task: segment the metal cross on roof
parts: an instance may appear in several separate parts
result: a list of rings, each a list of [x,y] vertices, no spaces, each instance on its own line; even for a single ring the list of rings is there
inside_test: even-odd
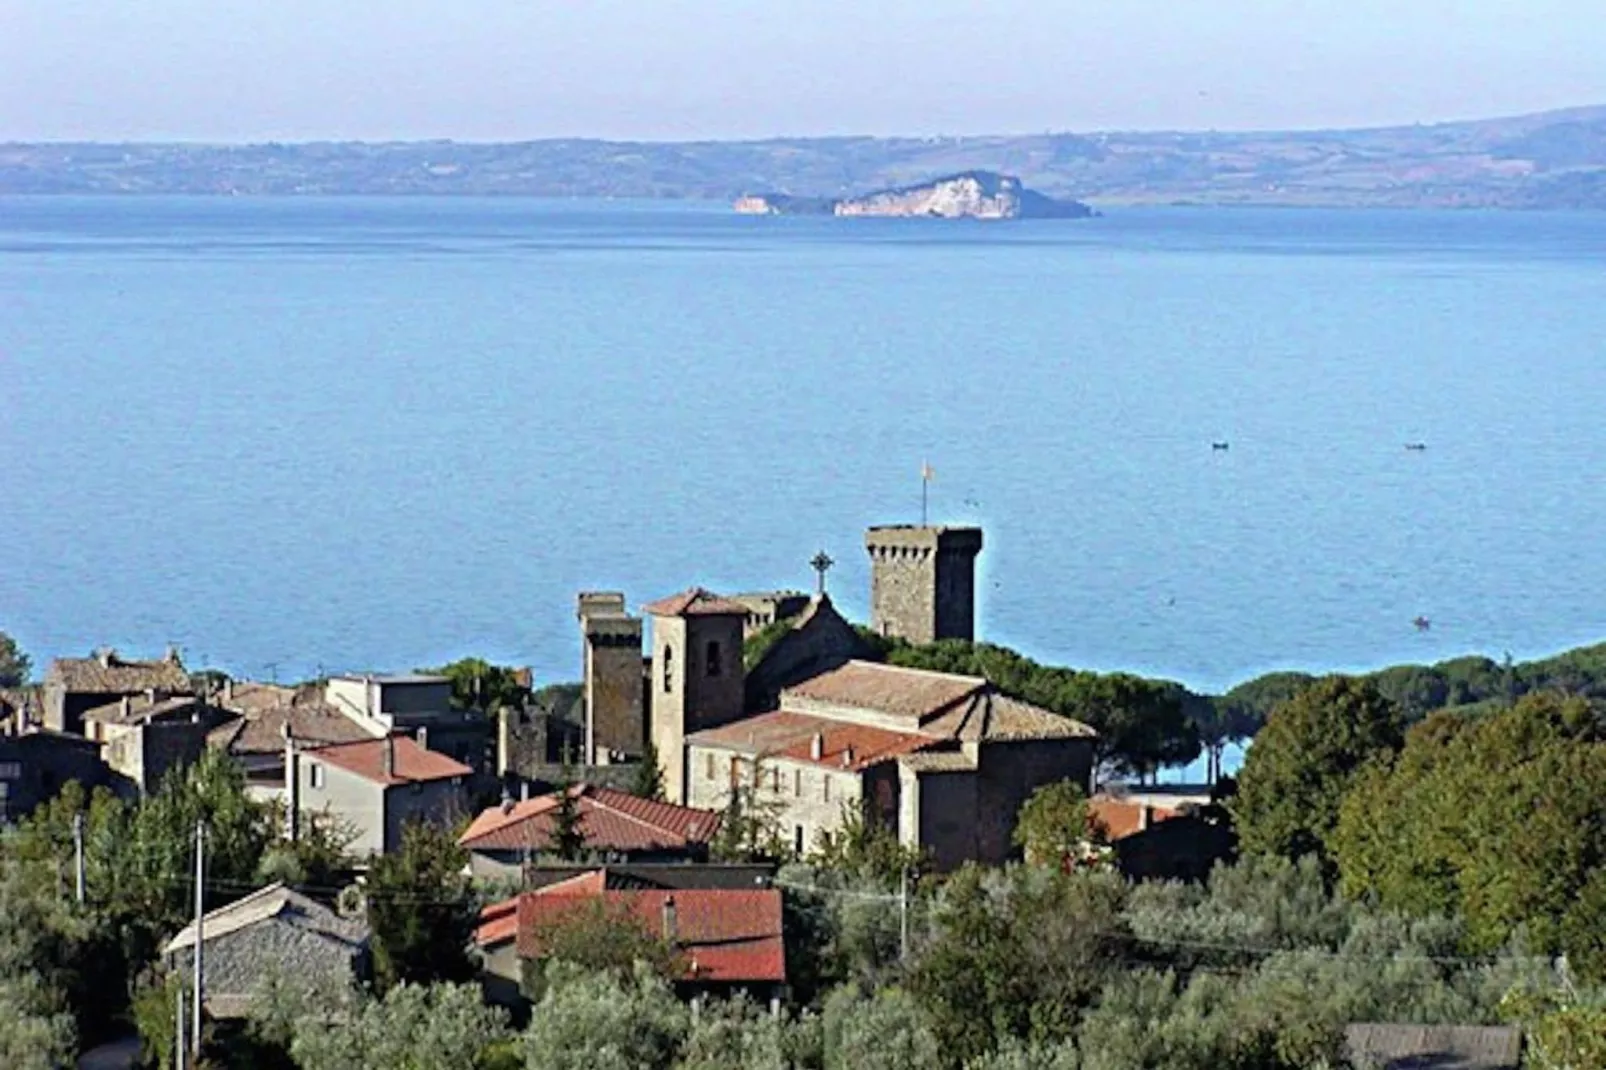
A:
[[[810,560],[810,567],[816,571],[818,578],[818,593],[822,595],[825,593],[825,587],[826,573],[835,563],[823,549]]]

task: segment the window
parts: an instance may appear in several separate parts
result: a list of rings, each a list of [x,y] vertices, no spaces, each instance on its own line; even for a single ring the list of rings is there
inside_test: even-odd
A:
[[[718,677],[722,674],[721,647],[717,641],[709,641],[706,646],[705,656],[706,664],[706,674],[710,677]]]
[[[831,778],[829,774],[822,774],[822,791],[823,801],[827,803],[831,802]]]
[[[794,770],[793,787],[794,797],[801,797],[803,792],[803,776],[801,768]]]
[[[665,646],[663,651],[662,666],[662,689],[665,694],[673,693],[673,659],[674,653],[672,647]]]
[[[771,789],[774,794],[780,794],[781,790],[781,773],[779,768],[772,768],[771,773]]]
[[[325,785],[325,777],[323,767],[317,763],[309,763],[309,773],[311,786],[315,789],[322,789]]]
[[[705,759],[705,778],[713,781],[716,777],[716,764],[715,755],[711,752],[706,754]]]
[[[803,855],[805,848],[805,831],[803,825],[796,825],[794,832],[794,852],[799,856]]]
[[[0,762],[0,781],[17,780],[21,778],[21,766],[20,762]]]

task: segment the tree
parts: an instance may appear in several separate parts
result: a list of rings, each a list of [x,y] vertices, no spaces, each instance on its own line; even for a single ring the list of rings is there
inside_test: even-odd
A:
[[[423,822],[406,827],[400,851],[377,857],[368,875],[366,899],[376,980],[383,991],[404,983],[465,982],[472,980],[477,972],[468,950],[479,917],[469,878],[463,874],[468,856],[449,834]]]
[[[485,1066],[488,1057],[507,1036],[505,1012],[484,1005],[478,985],[419,985],[402,983],[390,989],[382,999],[365,1001],[343,1014],[309,1013],[300,1018],[293,1028],[291,1051],[300,1070],[476,1070]]]
[[[533,932],[543,962],[562,962],[594,972],[608,972],[623,980],[631,977],[639,965],[645,965],[654,975],[673,981],[684,975],[684,959],[662,932],[652,928],[626,904],[611,903],[602,897],[586,898],[535,926]]]
[[[905,877],[918,874],[927,862],[926,854],[917,846],[900,843],[896,832],[877,822],[867,820],[863,806],[845,801],[839,808],[839,819],[835,833],[819,835],[807,860],[809,866],[819,870],[826,870],[851,878],[861,878],[876,882],[885,888],[896,889]]]
[[[784,810],[784,800],[767,796],[760,787],[763,775],[763,761],[755,757],[751,764],[751,777],[738,773],[729,791],[719,828],[710,844],[710,853],[717,862],[751,862],[786,858],[790,851],[781,832],[780,815]]]
[[[1398,709],[1366,681],[1340,676],[1322,680],[1275,709],[1250,749],[1238,779],[1238,793],[1228,803],[1245,853],[1275,854],[1293,858],[1313,853],[1327,866],[1331,860],[1328,843],[1337,824],[1340,804],[1351,783],[1367,764],[1388,757],[1402,746],[1403,719]]]
[[[947,880],[936,904],[930,940],[921,950],[909,974],[908,987],[929,1016],[942,1050],[958,1062],[981,1058],[1012,1038],[1057,1043],[1072,1037],[1081,1016],[1123,961],[1132,956],[1131,936],[1120,912],[1127,888],[1115,874],[1063,873],[1057,869],[1018,867],[999,873],[968,864]]]
[[[529,689],[524,685],[516,668],[495,665],[481,658],[467,657],[432,670],[423,670],[448,677],[452,684],[452,704],[457,709],[491,712],[503,707],[520,709],[529,695]]]
[[[549,968],[544,992],[525,1034],[526,1070],[669,1070],[689,1029],[689,1014],[664,981],[643,967],[624,980],[607,973],[588,973],[573,967]]]
[[[694,1019],[676,1070],[792,1070],[788,1041],[788,1024],[742,996],[735,999],[713,1002]]]
[[[644,753],[636,769],[628,793],[641,798],[665,802],[665,792],[658,752],[654,744],[649,739]]]
[[[1021,848],[1028,863],[1058,865],[1084,856],[1086,847],[1103,843],[1107,834],[1089,807],[1082,789],[1074,781],[1064,780],[1042,786],[1035,791],[1020,810],[1014,835],[1014,843]]]
[[[564,862],[579,862],[585,853],[586,837],[582,825],[583,817],[579,802],[584,787],[575,784],[570,766],[565,762],[556,791],[557,804],[553,811],[553,820],[549,843],[549,850]]]
[[[1400,756],[1362,776],[1344,801],[1333,844],[1344,887],[1351,895],[1376,896],[1385,906],[1414,915],[1455,912],[1466,918],[1466,950],[1483,953],[1501,947],[1519,930],[1537,951],[1567,953],[1582,976],[1606,981],[1606,877],[1599,868],[1606,857],[1606,719],[1585,700],[1538,693],[1524,696],[1515,706],[1475,720],[1443,713],[1414,728]]]
[[[940,1038],[923,1006],[904,989],[888,986],[867,997],[850,988],[839,989],[827,1001],[824,1011],[825,1047],[825,1070],[936,1070],[944,1065]]]
[[[63,1009],[56,998],[34,976],[24,975],[0,976],[0,1065],[10,1070],[56,1070],[73,1065],[76,1046],[72,1016]]]
[[[24,686],[29,680],[31,668],[31,661],[10,635],[0,631],[0,687],[13,688]]]

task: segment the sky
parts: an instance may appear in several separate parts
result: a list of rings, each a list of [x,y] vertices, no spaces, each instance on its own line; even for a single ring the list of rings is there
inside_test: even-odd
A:
[[[1606,21],[1596,0],[819,0],[0,0],[0,140],[172,140],[222,142],[447,138],[479,142],[567,136],[663,140],[842,134],[947,134],[1159,129],[1282,129],[1429,122],[1606,103]]]

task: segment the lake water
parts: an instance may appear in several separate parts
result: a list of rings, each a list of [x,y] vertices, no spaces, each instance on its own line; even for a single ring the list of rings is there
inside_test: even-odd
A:
[[[575,591],[621,587],[635,605],[696,583],[718,589],[812,586],[809,558],[823,547],[837,560],[829,588],[847,612],[867,616],[866,524],[918,520],[922,460],[932,464],[931,518],[984,525],[979,632],[1050,662],[1161,675],[1213,690],[1273,668],[1350,669],[1478,652],[1524,658],[1606,638],[1606,216],[1216,210],[1113,211],[1102,220],[992,225],[735,217],[721,206],[452,200],[48,199],[0,199],[0,622],[42,663],[106,643],[137,654],[180,643],[188,661],[259,677],[422,666],[470,653],[534,666],[545,681],[578,676]]]

